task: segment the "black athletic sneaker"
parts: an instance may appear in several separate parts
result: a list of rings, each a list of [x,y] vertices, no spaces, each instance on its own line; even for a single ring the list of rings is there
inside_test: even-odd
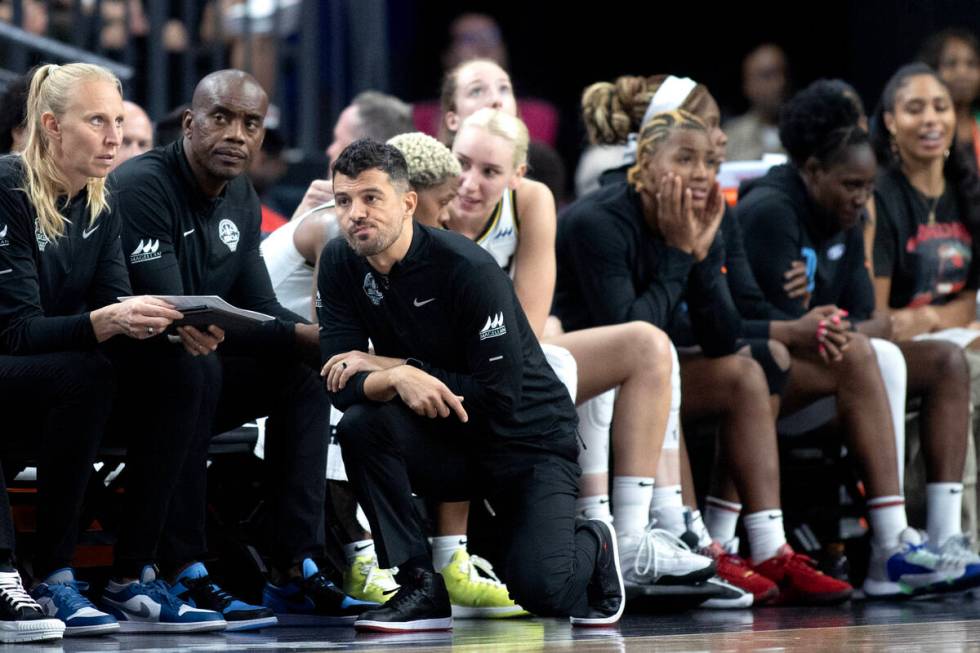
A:
[[[625,590],[618,552],[616,534],[612,525],[600,519],[578,520],[577,528],[589,530],[598,539],[599,547],[595,568],[587,589],[588,595],[588,611],[582,615],[571,615],[570,620],[572,625],[587,627],[614,625],[621,617],[625,607]]]
[[[360,601],[347,596],[325,576],[312,559],[306,558],[302,564],[303,579],[291,579],[286,585],[278,586],[267,582],[263,594],[263,605],[272,609],[278,619],[279,625],[288,626],[348,626],[354,623],[356,618],[370,608],[377,606],[374,602]]]
[[[381,606],[363,613],[354,624],[356,629],[369,631],[392,632],[447,630],[453,627],[452,607],[445,583],[441,575],[432,571],[417,569],[414,576],[402,582],[394,596]]]
[[[30,642],[62,639],[66,625],[56,618],[49,618],[35,600],[25,591],[19,574],[15,571],[0,571],[0,642],[7,643]]]
[[[234,597],[222,589],[212,581],[203,563],[195,562],[182,571],[170,588],[170,593],[193,607],[219,612],[227,623],[226,631],[237,631],[254,630],[277,625],[277,619],[272,609],[264,606],[252,605]]]

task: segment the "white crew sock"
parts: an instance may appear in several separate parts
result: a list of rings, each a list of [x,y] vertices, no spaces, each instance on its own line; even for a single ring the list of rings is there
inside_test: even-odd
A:
[[[343,546],[344,552],[348,565],[352,565],[357,557],[366,556],[375,557],[376,553],[373,539],[368,539],[350,543]]]
[[[681,487],[678,483],[674,485],[659,485],[654,487],[651,499],[651,509],[657,509],[671,507],[683,507],[683,500]]]
[[[721,499],[709,495],[706,499],[704,520],[708,531],[713,539],[723,544],[731,541],[735,536],[738,519],[742,510],[742,504]]]
[[[867,502],[872,531],[873,543],[877,546],[884,548],[895,548],[899,543],[899,538],[902,532],[908,527],[904,496],[889,496],[875,497]]]
[[[651,502],[650,519],[658,521],[656,526],[673,534],[679,536],[686,530],[685,515],[686,510],[683,504],[682,492],[680,484],[654,486]]]
[[[945,482],[931,483],[926,484],[927,500],[927,533],[932,547],[937,549],[945,543],[950,537],[961,533],[961,514],[963,487],[963,483]]]
[[[749,542],[750,551],[753,563],[757,564],[776,556],[779,550],[786,542],[783,524],[782,511],[777,509],[760,511],[746,515],[743,520]]]
[[[432,553],[433,559],[433,566],[436,571],[441,571],[450,564],[453,554],[460,549],[466,549],[467,539],[466,534],[456,535],[438,536],[431,538]]]
[[[626,476],[614,476],[613,481],[613,491],[612,498],[614,521],[617,532],[630,533],[641,531],[648,525],[651,504],[654,491],[654,477]]]
[[[612,515],[610,511],[610,502],[608,494],[603,494],[585,497],[579,497],[576,501],[576,515],[588,519],[600,519],[608,523],[612,523]]]

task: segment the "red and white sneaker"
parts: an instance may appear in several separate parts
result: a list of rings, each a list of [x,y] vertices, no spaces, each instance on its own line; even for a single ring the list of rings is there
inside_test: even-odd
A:
[[[815,561],[810,557],[795,552],[787,543],[778,550],[777,555],[754,566],[754,570],[760,575],[766,577],[778,586],[779,594],[774,603],[782,605],[829,605],[843,603],[850,598],[853,590],[850,584],[824,574],[817,570]]]
[[[728,583],[753,595],[753,606],[763,605],[775,599],[779,593],[779,589],[775,583],[767,577],[755,572],[744,558],[728,551],[719,542],[714,541],[709,545],[698,552],[715,560],[716,564],[716,574]]]

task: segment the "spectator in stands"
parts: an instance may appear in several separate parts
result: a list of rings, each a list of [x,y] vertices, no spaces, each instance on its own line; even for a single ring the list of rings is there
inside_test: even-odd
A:
[[[920,59],[936,71],[949,89],[956,115],[956,135],[954,141],[956,147],[968,153],[970,164],[980,169],[980,115],[977,111],[977,100],[980,95],[980,43],[972,31],[962,28],[949,28],[934,35],[926,40],[920,53]]]
[[[767,43],[754,48],[744,59],[742,69],[743,93],[749,103],[749,109],[747,113],[726,122],[724,129],[728,136],[728,155],[731,160],[757,160],[767,153],[782,153],[783,149],[779,141],[778,130],[779,111],[785,99],[789,86],[787,63],[785,53],[778,45]]]
[[[859,113],[838,82],[818,81],[786,103],[780,122],[780,135],[793,163],[772,168],[767,175],[746,185],[736,213],[745,231],[745,250],[766,299],[792,319],[806,314],[808,307],[802,298],[790,298],[784,290],[784,269],[803,252],[807,261],[812,303],[844,311],[819,323],[815,339],[824,362],[813,352],[813,335],[788,342],[794,357],[789,394],[804,398],[834,391],[851,448],[866,471],[873,536],[871,562],[864,588],[867,595],[885,598],[980,585],[980,562],[960,530],[961,481],[966,450],[969,403],[965,360],[953,346],[939,343],[899,343],[907,361],[909,393],[924,395],[923,412],[926,416],[923,433],[928,469],[928,540],[924,548],[917,531],[906,526],[900,479],[880,466],[893,435],[888,427],[888,405],[867,336],[889,337],[890,323],[886,315],[873,318],[874,293],[867,270],[861,220],[874,183],[877,163],[866,132],[858,125]],[[894,561],[905,559],[931,571],[927,574],[909,573]],[[857,332],[839,330],[846,323]],[[836,349],[841,355],[825,356]]]
[[[368,138],[382,142],[395,135],[412,131],[411,110],[409,106],[393,96],[373,91],[365,91],[354,98],[351,104],[340,114],[333,130],[333,139],[326,152],[330,165],[349,144],[360,138]],[[302,216],[332,200],[331,182],[326,179],[315,179],[311,184],[298,207],[293,214],[292,219]]]
[[[450,42],[442,57],[443,70],[447,79],[465,63],[475,60],[483,60],[495,63],[501,70],[508,67],[508,54],[499,25],[491,15],[477,13],[464,13],[453,20],[449,25]],[[522,97],[516,100],[520,116],[527,124],[532,141],[553,148],[557,140],[559,124],[558,110],[551,103],[541,99],[529,97]],[[421,131],[437,137],[446,142],[447,138],[442,118],[446,110],[444,101],[416,102],[413,107],[415,127]]]
[[[132,294],[119,243],[121,216],[110,203],[105,180],[121,142],[124,113],[120,80],[103,68],[86,64],[44,65],[35,71],[28,90],[25,152],[0,159],[0,197],[4,223],[0,229],[0,307],[0,374],[5,420],[4,469],[12,472],[25,454],[38,461],[38,518],[34,571],[39,583],[32,591],[47,615],[65,621],[68,634],[96,634],[120,630],[115,618],[96,609],[81,593],[71,566],[83,500],[97,450],[114,405],[116,387],[136,386],[154,398],[140,415],[140,435],[148,439],[180,439],[167,416],[189,399],[178,389],[168,395],[156,394],[155,375],[146,375],[146,343],[136,342],[157,335],[182,316],[164,301],[146,297],[117,301]],[[19,632],[26,637],[35,628],[21,619],[37,618],[38,605],[24,595],[12,566],[14,535],[5,488],[0,494],[0,588],[0,639]],[[176,604],[145,588],[146,601],[173,630],[224,628],[219,614]],[[133,500],[149,500],[135,483],[131,488]],[[141,460],[134,454],[132,471],[139,474]],[[36,623],[38,634],[53,632],[43,623]],[[125,557],[127,543],[122,542],[116,552]]]
[[[487,59],[473,59],[462,63],[448,70],[443,79],[440,101],[441,114],[438,133],[440,140],[451,146],[453,136],[463,120],[477,110],[486,107],[502,109],[513,115],[523,115],[531,112],[515,97],[510,76],[500,63]],[[553,148],[553,140],[537,137],[532,130],[528,156],[528,178],[545,183],[556,198],[563,199],[565,192],[565,172],[563,163]]]
[[[182,121],[184,113],[189,109],[189,105],[180,105],[165,115],[164,117],[157,121],[154,132],[154,142],[155,146],[160,146],[169,145],[183,136]]]
[[[145,111],[139,105],[125,100],[124,104],[125,112],[125,120],[123,126],[123,140],[116,159],[113,166],[113,170],[123,163],[150,150],[153,146],[153,125]]]
[[[11,81],[7,86],[0,98],[0,153],[20,152],[24,149],[26,136],[25,116],[29,77],[23,76]]]
[[[198,434],[186,456],[160,545],[163,567],[173,582],[173,595],[222,612],[232,628],[253,628],[274,623],[273,610],[285,621],[348,623],[369,604],[348,599],[320,571],[315,559],[322,555],[328,407],[316,372],[303,361],[317,346],[317,328],[276,302],[259,249],[260,203],[244,172],[262,141],[268,100],[264,91],[248,73],[226,69],[206,76],[196,87],[191,107],[184,115],[184,138],[123,165],[113,175],[119,212],[126,217],[121,236],[132,283],[142,291],[166,295],[217,295],[241,307],[271,314],[274,320],[249,332],[232,330],[224,347],[225,332],[216,325],[178,328],[179,344],[170,345],[191,355],[199,370],[197,390],[203,398],[192,429]],[[265,587],[262,607],[245,604],[222,591],[210,578],[201,560],[205,557],[206,459],[208,438],[260,416],[269,416],[265,453],[272,524],[271,581]],[[119,610],[137,610],[128,604]],[[184,382],[193,386],[194,376]]]

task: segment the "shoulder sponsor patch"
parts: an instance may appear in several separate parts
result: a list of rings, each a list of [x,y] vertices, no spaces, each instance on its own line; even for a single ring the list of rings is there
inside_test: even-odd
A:
[[[507,333],[502,312],[489,316],[484,326],[479,333],[479,338],[481,341],[503,335]]]

